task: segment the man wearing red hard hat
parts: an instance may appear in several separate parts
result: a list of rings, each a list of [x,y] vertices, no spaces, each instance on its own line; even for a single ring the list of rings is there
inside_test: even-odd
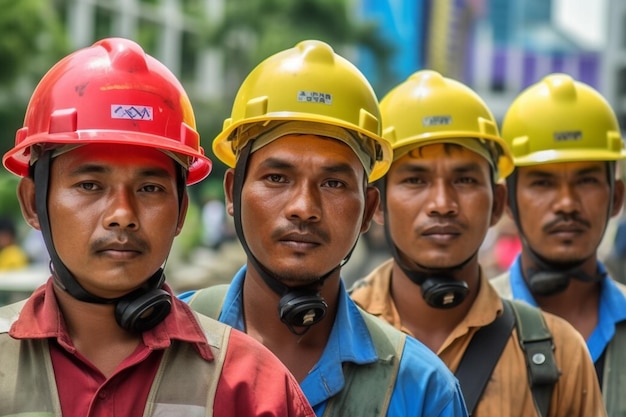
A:
[[[212,166],[200,145],[191,104],[181,84],[165,66],[147,54],[134,41],[111,37],[68,55],[49,70],[34,91],[27,110],[23,128],[17,131],[15,147],[6,153],[2,162],[8,170],[22,178],[18,186],[18,196],[26,222],[42,232],[50,257],[51,278],[25,301],[0,308],[0,415],[129,416],[183,415],[190,416],[310,416],[314,414],[292,376],[266,348],[246,335],[191,311],[166,285],[163,268],[173,241],[182,229],[188,204],[186,186],[206,178]]]

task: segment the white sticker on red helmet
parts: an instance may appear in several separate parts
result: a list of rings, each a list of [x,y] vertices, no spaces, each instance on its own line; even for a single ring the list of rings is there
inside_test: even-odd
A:
[[[131,105],[120,105],[113,104],[111,107],[111,119],[122,119],[145,120],[153,120],[153,108],[149,106]]]

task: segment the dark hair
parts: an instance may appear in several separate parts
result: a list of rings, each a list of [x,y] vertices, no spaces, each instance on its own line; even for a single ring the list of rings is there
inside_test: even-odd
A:
[[[6,232],[10,234],[11,236],[15,237],[16,235],[16,230],[14,222],[9,218],[5,217],[1,217],[3,218],[0,218],[0,232]]]

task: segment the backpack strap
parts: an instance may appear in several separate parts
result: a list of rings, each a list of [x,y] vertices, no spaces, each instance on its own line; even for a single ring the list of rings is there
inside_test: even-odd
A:
[[[394,390],[400,363],[406,339],[406,335],[382,320],[358,308],[371,336],[376,349],[378,358],[377,362],[370,364],[345,363],[343,369],[345,381],[344,387],[340,392],[330,399],[324,412],[323,417],[339,416],[386,417],[391,397]]]
[[[540,417],[547,417],[554,386],[560,375],[554,355],[554,347],[552,337],[540,310],[525,303],[513,300],[502,299],[504,309],[502,314],[493,322],[477,331],[470,343],[455,374],[461,386],[469,414],[472,414],[511,334],[512,328],[516,326],[519,343],[525,355],[528,372],[528,378],[536,409]]]
[[[190,307],[197,312],[211,318],[218,319],[220,314],[225,296],[229,287],[229,284],[219,284],[198,290],[194,293],[188,303]]]
[[[502,300],[506,303],[510,303],[516,318],[518,338],[520,345],[525,353],[530,386],[536,408],[540,416],[547,416],[554,387],[561,374],[556,364],[552,335],[546,324],[543,316],[540,310],[523,302],[510,300]]]
[[[615,333],[606,350],[606,354],[604,366],[604,375],[602,383],[602,390],[605,404],[608,416],[626,415],[626,396],[623,392],[624,385],[626,387],[626,369],[623,364],[626,364],[626,320],[617,324]]]
[[[483,392],[499,358],[510,336],[515,323],[515,317],[510,304],[503,302],[504,308],[503,313],[487,326],[481,328],[475,333],[466,350],[456,371],[455,375],[459,381],[469,415],[472,414]]]

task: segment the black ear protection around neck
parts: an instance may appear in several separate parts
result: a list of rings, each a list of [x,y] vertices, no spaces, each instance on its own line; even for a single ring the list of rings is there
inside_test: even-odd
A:
[[[170,294],[161,288],[166,280],[162,267],[150,277],[145,286],[121,297],[113,299],[101,298],[86,291],[76,280],[64,264],[57,253],[53,242],[47,203],[52,151],[45,151],[33,166],[34,173],[36,208],[44,241],[50,256],[50,270],[56,284],[75,298],[84,302],[100,304],[115,304],[114,315],[119,326],[132,333],[139,333],[151,329],[163,320],[170,313],[172,301]],[[178,179],[178,187],[180,193],[180,180],[184,185],[184,174],[182,179]]]
[[[528,287],[531,293],[542,296],[547,296],[559,293],[565,290],[569,285],[570,277],[565,273],[557,271],[551,271],[553,272],[534,270],[529,267],[526,271],[527,281]]]
[[[469,293],[469,287],[466,281],[455,279],[445,273],[459,268],[461,268],[469,262],[475,255],[474,254],[459,265],[445,270],[439,270],[433,273],[423,273],[411,269],[403,262],[398,249],[394,242],[390,231],[386,197],[386,183],[387,179],[386,176],[378,182],[381,198],[381,203],[383,207],[384,223],[384,231],[390,250],[395,261],[400,268],[411,281],[420,287],[422,296],[428,305],[435,308],[444,309],[454,308],[463,302]]]
[[[320,290],[324,277],[313,285],[301,287],[292,288],[282,284],[272,277],[258,262],[255,258],[251,258],[252,263],[269,287],[275,292],[281,296],[278,306],[278,314],[280,319],[289,329],[293,333],[297,335],[302,335],[308,331],[310,327],[318,323],[325,317],[328,307],[326,302],[320,294]],[[305,328],[301,331],[296,330],[295,327]]]
[[[165,319],[171,310],[172,299],[169,293],[161,288],[165,279],[164,270],[160,269],[153,277],[158,278],[157,282],[161,281],[161,284],[150,284],[145,288],[138,289],[122,297],[118,298],[115,302],[115,317],[117,322],[122,328],[135,333],[141,333],[152,328]],[[147,282],[151,283],[153,278]]]
[[[533,254],[531,256],[535,259],[535,263],[542,269],[527,268],[525,272],[528,286],[531,292],[536,295],[543,296],[550,296],[564,291],[569,285],[571,278],[586,282],[599,282],[606,277],[606,273],[599,272],[594,275],[590,275],[581,270],[579,265],[570,268],[556,269],[548,265]]]
[[[281,296],[278,306],[278,314],[280,319],[294,335],[303,335],[314,325],[320,322],[326,314],[328,305],[321,295],[320,290],[323,283],[340,266],[336,267],[321,277],[312,285],[292,288],[281,283],[270,274],[258,261],[251,251],[244,236],[241,215],[241,196],[253,140],[249,140],[241,151],[234,169],[233,196],[234,223],[236,233],[249,260],[266,284],[277,294]],[[295,327],[305,328],[299,332]]]
[[[444,276],[430,276],[424,279],[415,279],[415,271],[411,271],[404,269],[403,265],[399,264],[405,274],[414,282],[422,281],[421,288],[422,295],[427,304],[433,307],[443,309],[454,308],[464,301],[469,291],[468,284],[464,281],[457,280],[453,278]]]
[[[309,327],[319,322],[325,316],[327,309],[327,305],[325,301],[317,291],[292,289],[280,298],[278,309],[280,318],[282,322],[290,326]]]

